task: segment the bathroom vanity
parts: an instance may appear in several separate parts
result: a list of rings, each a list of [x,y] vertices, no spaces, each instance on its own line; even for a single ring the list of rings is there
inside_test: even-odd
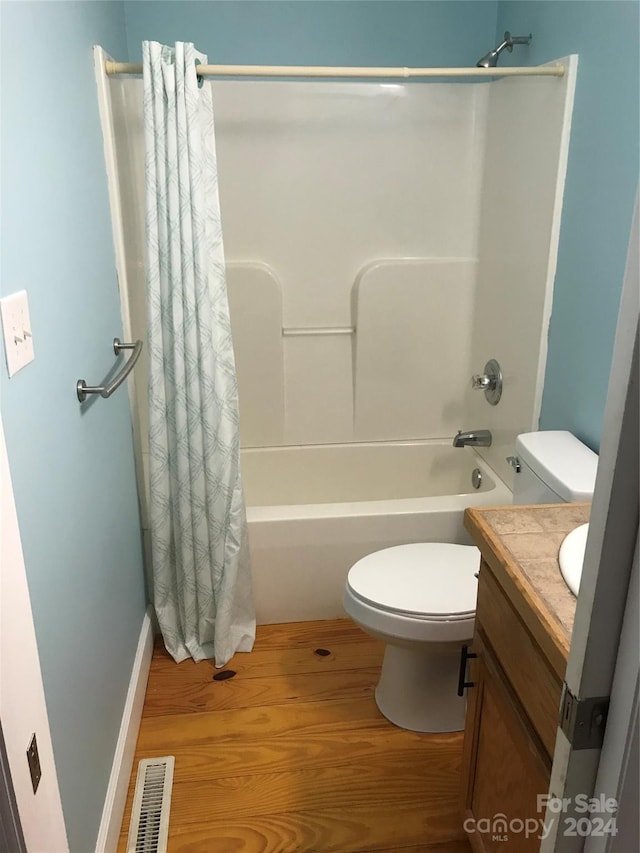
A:
[[[561,576],[557,558],[559,547],[568,532],[589,520],[590,504],[557,504],[466,509],[465,526],[482,553],[474,637],[460,668],[468,697],[464,742],[462,808],[471,847],[477,853],[504,850],[509,841],[521,853],[540,850],[539,829],[527,834],[518,821],[544,819],[544,811],[538,811],[537,796],[548,791],[562,689],[577,601]]]

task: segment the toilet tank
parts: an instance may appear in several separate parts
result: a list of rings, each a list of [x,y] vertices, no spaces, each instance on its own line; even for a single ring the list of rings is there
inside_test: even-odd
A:
[[[599,457],[568,431],[540,431],[518,435],[516,442],[516,455],[520,464],[520,472],[515,475],[513,500],[514,504],[556,503],[592,500]]]

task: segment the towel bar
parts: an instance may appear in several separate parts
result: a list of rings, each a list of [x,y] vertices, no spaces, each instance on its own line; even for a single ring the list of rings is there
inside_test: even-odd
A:
[[[114,338],[113,343],[113,349],[116,356],[120,355],[122,351],[128,350],[132,350],[132,355],[124,365],[122,369],[111,381],[108,385],[98,386],[87,386],[85,380],[81,379],[76,383],[76,394],[80,403],[84,402],[89,394],[98,394],[104,398],[109,398],[124,381],[133,369],[141,353],[143,344],[142,340],[138,340],[134,342],[126,343],[121,342],[118,338]]]

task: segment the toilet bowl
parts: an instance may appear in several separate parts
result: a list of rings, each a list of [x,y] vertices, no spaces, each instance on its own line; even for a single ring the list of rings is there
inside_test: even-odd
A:
[[[357,562],[349,571],[343,601],[344,610],[363,630],[386,644],[381,674],[375,693],[376,702],[383,715],[399,727],[420,732],[458,731],[464,729],[465,699],[458,695],[458,684],[464,659],[461,648],[473,638],[480,552],[473,546],[437,542],[394,546],[368,555]],[[554,503],[591,500],[597,471],[598,456],[567,431],[545,431],[520,435],[516,440],[516,457],[508,457],[515,469],[514,504]]]
[[[473,546],[444,543],[418,543],[391,547],[365,556],[352,567],[348,575],[343,604],[348,615],[368,633],[386,644],[381,676],[375,691],[376,702],[383,715],[400,727],[421,732],[460,731],[464,726],[465,700],[457,692],[458,668],[462,645],[473,637],[480,552]]]

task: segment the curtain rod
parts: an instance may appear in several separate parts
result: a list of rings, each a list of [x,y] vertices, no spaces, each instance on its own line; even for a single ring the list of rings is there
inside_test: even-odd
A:
[[[199,76],[268,77],[301,77],[322,78],[326,77],[365,78],[403,78],[456,77],[479,77],[544,76],[563,77],[565,70],[564,66],[559,64],[529,67],[457,68],[446,67],[442,68],[362,67],[234,65],[207,65],[201,64],[196,66],[196,72]],[[108,76],[123,75],[142,75],[142,65],[134,63],[123,63],[107,60],[105,64],[105,71]]]

